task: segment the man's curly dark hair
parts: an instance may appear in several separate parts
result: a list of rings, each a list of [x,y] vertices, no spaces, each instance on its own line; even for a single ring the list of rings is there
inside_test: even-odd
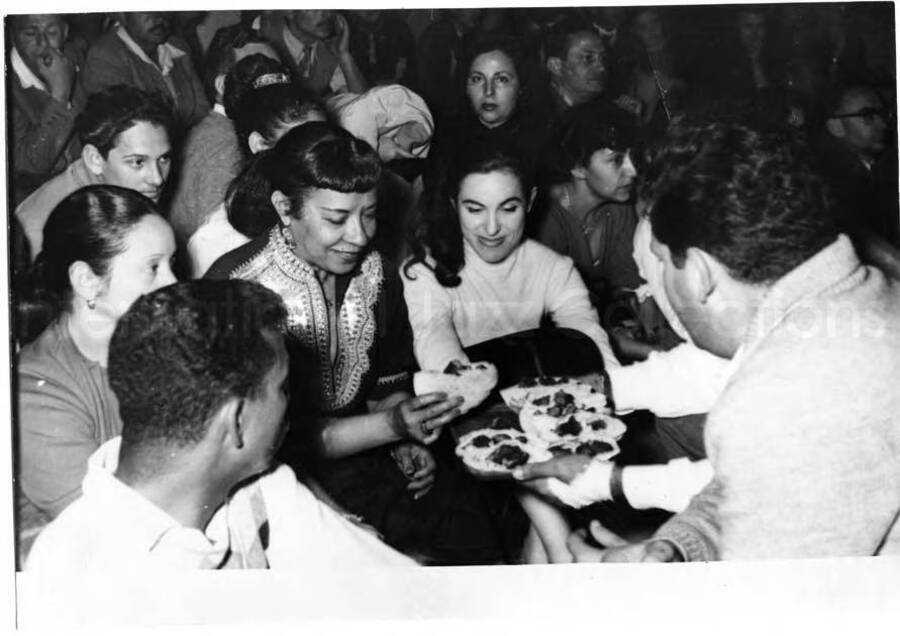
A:
[[[262,389],[265,376],[276,363],[277,354],[266,333],[281,331],[287,313],[278,295],[257,283],[241,280],[204,280],[175,283],[140,297],[118,322],[110,343],[108,366],[110,384],[118,399],[123,423],[122,453],[141,446],[182,447],[199,442],[206,433],[209,419],[229,398],[255,398]]]
[[[157,95],[126,85],[114,85],[106,88],[89,96],[83,109],[75,118],[74,126],[82,145],[93,145],[103,157],[107,158],[110,150],[118,145],[120,135],[142,121],[164,129],[171,140],[176,130],[171,101]]]
[[[682,122],[674,124],[663,142],[650,152],[641,195],[652,205],[650,214],[654,237],[669,248],[676,266],[682,266],[688,247],[699,248],[719,260],[737,280],[752,284],[768,284],[780,278],[835,240],[837,232],[829,219],[831,200],[826,187],[813,170],[803,145],[782,135],[760,133],[740,124]]]

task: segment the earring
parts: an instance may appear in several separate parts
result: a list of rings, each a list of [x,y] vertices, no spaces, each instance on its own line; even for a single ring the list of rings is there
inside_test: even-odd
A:
[[[296,245],[295,239],[291,229],[290,225],[281,225],[281,232],[285,242],[290,249],[293,250],[295,249]]]
[[[90,310],[94,310],[96,306],[96,298],[92,299],[87,300],[87,306]]]

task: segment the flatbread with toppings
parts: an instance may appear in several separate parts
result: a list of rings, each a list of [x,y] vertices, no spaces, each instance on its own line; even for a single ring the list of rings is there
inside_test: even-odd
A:
[[[601,406],[605,406],[605,396],[589,385],[565,376],[541,376],[523,378],[517,384],[500,391],[501,396],[506,404],[511,408],[517,410],[521,408],[530,400],[539,399],[563,390],[577,397],[584,397],[592,395],[596,401],[602,400]]]
[[[484,429],[471,432],[461,437],[456,446],[456,453],[472,473],[484,478],[501,477],[509,477],[515,468],[527,463],[547,460],[553,456],[544,444],[532,442],[529,437],[518,430],[511,429]]]
[[[489,362],[477,362],[466,365],[453,360],[442,372],[434,371],[420,371],[414,374],[413,383],[415,394],[420,395],[433,392],[444,392],[449,396],[461,396],[465,400],[459,408],[461,413],[465,413],[474,408],[486,399],[496,385],[498,377],[496,367]]]
[[[527,433],[550,443],[558,441],[587,436],[600,436],[617,440],[626,432],[626,425],[620,420],[605,413],[605,398],[602,402],[589,396],[578,398],[567,392],[561,390],[552,396],[546,396],[526,402],[519,414],[521,428]]]
[[[554,443],[548,446],[548,450],[554,457],[569,454],[579,454],[588,456],[605,461],[617,455],[620,451],[617,443],[614,439],[604,436],[595,436],[587,435],[580,437]]]
[[[580,454],[604,460],[612,458],[620,452],[617,442],[606,434],[584,430],[580,436],[564,437],[550,442],[519,430],[510,428],[502,429],[492,429],[488,428],[470,432],[459,439],[455,451],[469,471],[478,477],[492,479],[510,477],[513,470],[523,464],[545,461],[557,456],[571,454]]]

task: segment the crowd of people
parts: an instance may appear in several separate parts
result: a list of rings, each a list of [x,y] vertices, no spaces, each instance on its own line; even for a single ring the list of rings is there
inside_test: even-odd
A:
[[[900,391],[900,255],[895,78],[891,5],[825,5],[536,9],[228,11],[13,15],[7,18],[10,216],[16,369],[15,462],[19,567],[48,574],[86,570],[466,565],[587,561],[659,561],[900,554]],[[480,360],[496,364],[503,386],[542,372],[574,376],[599,388],[630,428],[615,463],[575,454],[519,467],[510,481],[479,481],[454,456],[452,428],[463,419],[460,395],[412,394],[412,373]]]

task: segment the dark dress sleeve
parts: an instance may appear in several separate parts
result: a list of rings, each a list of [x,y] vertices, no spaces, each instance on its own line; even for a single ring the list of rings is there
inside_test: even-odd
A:
[[[204,275],[203,279],[227,279],[232,277],[232,273],[240,266],[248,261],[265,247],[268,241],[268,233],[265,233],[261,236],[256,238],[249,242],[234,249],[218,258]]]
[[[385,277],[377,315],[377,333],[375,363],[376,382],[366,399],[373,401],[380,400],[398,391],[412,391],[412,375],[417,369],[413,352],[413,339],[403,292],[402,284],[396,266],[389,261],[385,261],[384,266]]]

